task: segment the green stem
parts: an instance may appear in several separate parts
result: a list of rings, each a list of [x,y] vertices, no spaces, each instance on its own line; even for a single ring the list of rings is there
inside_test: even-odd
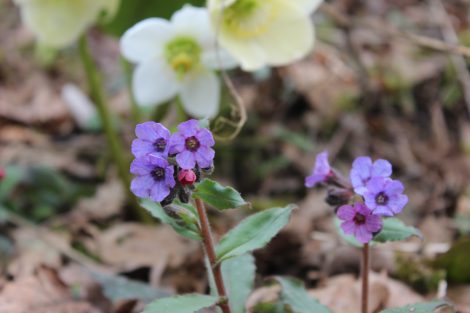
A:
[[[90,51],[86,35],[84,35],[80,38],[79,45],[79,50],[85,72],[87,78],[92,99],[96,105],[99,117],[106,136],[107,141],[113,158],[117,167],[119,176],[129,196],[134,212],[141,221],[148,221],[150,217],[139,207],[138,202],[134,195],[130,191],[129,187],[130,185],[129,162],[126,158],[127,153],[124,150],[117,134],[115,131],[110,112],[101,86],[102,86],[100,76]]]
[[[176,99],[172,100],[174,101],[177,113],[178,123],[180,123],[186,121],[188,118],[187,114],[184,109],[181,98],[179,96],[174,98]]]
[[[142,121],[142,117],[141,110],[139,106],[136,101],[132,91],[132,67],[130,63],[128,61],[121,57],[120,59],[122,68],[125,76],[127,89],[128,89],[130,99],[132,116],[134,123],[137,124],[141,122]]]

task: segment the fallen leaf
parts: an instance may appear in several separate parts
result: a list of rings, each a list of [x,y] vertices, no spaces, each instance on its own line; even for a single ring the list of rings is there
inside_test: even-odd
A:
[[[2,313],[25,313],[29,312],[42,313],[104,313],[88,303],[80,300],[76,300],[72,298],[69,288],[60,279],[55,271],[49,268],[44,267],[39,269],[35,275],[26,276],[5,285],[0,292],[0,307]]]

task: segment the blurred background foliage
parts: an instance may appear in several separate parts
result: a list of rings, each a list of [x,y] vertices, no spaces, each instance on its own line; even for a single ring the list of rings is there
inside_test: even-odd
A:
[[[155,17],[170,18],[172,14],[186,4],[191,4],[197,6],[203,6],[206,0],[170,0],[160,1],[138,0],[122,0],[118,11],[115,17],[109,22],[102,26],[106,31],[115,36],[121,36],[125,31],[138,22],[146,18]]]

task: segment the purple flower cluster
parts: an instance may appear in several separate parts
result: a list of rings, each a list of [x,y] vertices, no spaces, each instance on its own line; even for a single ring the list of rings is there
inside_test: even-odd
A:
[[[207,129],[200,127],[197,120],[188,120],[177,127],[178,131],[173,134],[162,124],[150,121],[137,125],[135,131],[137,137],[132,144],[132,152],[135,158],[131,165],[130,171],[135,176],[131,184],[131,190],[137,196],[143,198],[149,198],[157,202],[161,202],[169,198],[173,198],[191,183],[188,177],[192,178],[192,182],[196,181],[196,174],[201,169],[212,167],[215,152],[212,148],[215,143],[211,132]]]
[[[353,234],[360,243],[366,243],[372,240],[373,236],[382,229],[382,217],[391,217],[401,212],[408,201],[408,197],[404,193],[404,186],[400,181],[391,179],[392,165],[387,160],[379,159],[374,162],[368,157],[361,156],[354,160],[348,181],[329,166],[327,152],[322,152],[317,156],[315,166],[311,175],[306,178],[305,186],[310,187],[323,183],[331,186],[327,199],[334,203],[341,202],[341,206],[337,209],[337,216],[342,222],[341,227],[345,234]]]

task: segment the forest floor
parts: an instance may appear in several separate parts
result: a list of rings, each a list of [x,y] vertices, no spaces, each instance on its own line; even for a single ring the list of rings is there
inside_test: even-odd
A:
[[[229,73],[248,110],[248,121],[235,141],[217,143],[215,174],[220,181],[235,187],[252,203],[252,209],[225,213],[209,212],[217,239],[242,218],[256,210],[293,203],[299,204],[288,226],[265,248],[255,253],[257,268],[256,291],[250,296],[248,306],[251,310],[259,301],[271,301],[279,295],[278,287],[265,284],[270,275],[291,275],[304,281],[312,294],[336,312],[359,313],[359,250],[349,246],[337,235],[333,221],[335,209],[325,204],[323,191],[304,188],[304,177],[309,174],[317,153],[328,149],[332,164],[347,175],[354,157],[365,155],[389,160],[394,165],[394,174],[404,182],[410,201],[400,218],[420,229],[424,239],[414,238],[405,242],[386,244],[372,248],[371,312],[444,296],[455,303],[459,312],[470,313],[470,102],[463,91],[470,88],[465,78],[469,63],[443,48],[433,49],[411,34],[444,41],[449,28],[458,35],[462,45],[470,45],[470,4],[464,0],[445,1],[444,11],[437,1],[336,0],[324,5],[315,17],[318,38],[314,53],[294,65],[259,72],[252,76],[238,72]],[[35,48],[33,35],[21,24],[18,11],[10,1],[0,0],[0,165],[8,174],[0,184],[0,312],[5,313],[27,312],[33,306],[35,313],[139,312],[144,302],[167,293],[204,292],[208,290],[201,248],[197,243],[181,238],[167,226],[144,225],[130,212],[124,190],[111,163],[104,136],[82,125],[73,110],[80,110],[80,104],[69,104],[62,93],[64,84],[71,84],[85,91],[87,87],[75,47],[52,56],[50,51]],[[92,49],[103,72],[113,111],[120,117],[120,131],[128,148],[133,137],[129,98],[119,61],[119,44],[96,29],[91,33]],[[172,125],[176,119],[176,110],[170,107],[162,123]]]

